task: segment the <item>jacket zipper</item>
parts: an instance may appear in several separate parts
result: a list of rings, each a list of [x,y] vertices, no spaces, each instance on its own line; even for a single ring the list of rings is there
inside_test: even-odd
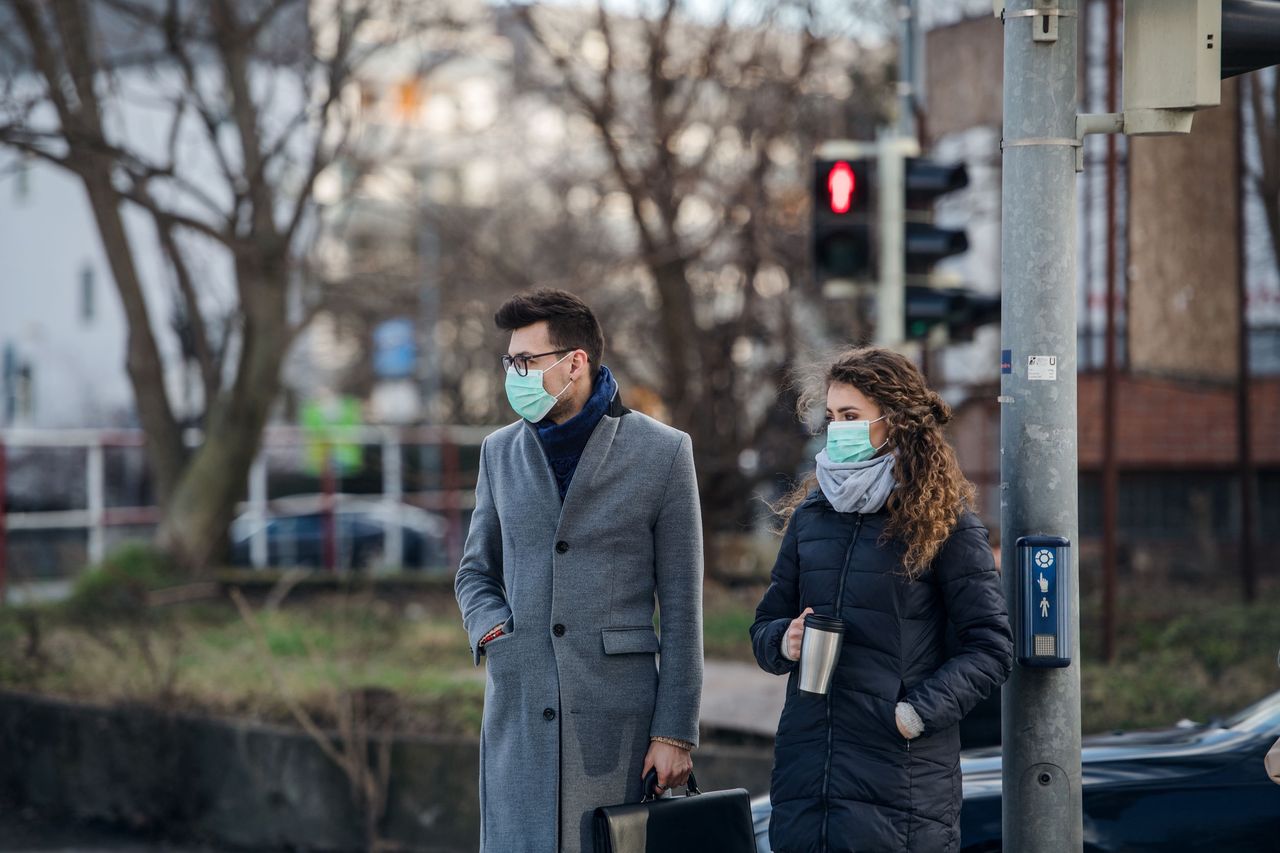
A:
[[[828,851],[829,791],[829,782],[833,748],[832,703],[832,689],[829,689],[826,698],[827,749],[824,767],[822,792],[824,813],[821,834],[821,851]],[[851,540],[847,549],[843,567],[838,585],[835,610],[837,618],[843,619],[843,591],[854,548],[858,538],[863,517],[858,514]]]
[[[908,778],[908,797],[907,804],[909,809],[913,809],[914,796],[913,783],[913,775],[910,754],[910,748],[911,742],[908,738],[906,741],[906,759]],[[906,848],[911,850],[911,841],[912,819],[915,816],[912,814],[907,821]]]

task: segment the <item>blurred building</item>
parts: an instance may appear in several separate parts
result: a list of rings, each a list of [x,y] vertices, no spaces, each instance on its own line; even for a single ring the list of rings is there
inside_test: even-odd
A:
[[[81,178],[62,167],[0,147],[0,425],[6,427],[61,428],[136,426],[133,393],[125,367],[128,325]],[[108,125],[120,145],[164,164],[174,115],[170,95],[183,87],[181,70],[163,60],[158,27],[138,25],[134,16],[167,9],[167,0],[138,0],[126,14],[107,3],[92,4],[95,44],[103,65],[113,69],[112,97],[104,100]],[[190,347],[175,275],[164,255],[150,215],[131,206],[123,214],[156,340],[164,365],[164,380],[171,405],[178,420],[191,421],[204,412],[203,389]],[[226,306],[236,304],[230,253],[203,241],[182,242],[189,264],[200,272],[197,288],[210,333],[221,337],[229,320]],[[229,207],[217,160],[206,139],[187,123],[175,140],[173,155],[185,180]],[[300,5],[297,12],[277,14],[262,35],[265,56],[287,57],[308,42],[306,8]],[[0,51],[0,72],[14,85],[9,106],[17,103],[25,72],[15,51]],[[18,32],[13,10],[0,4],[0,31]],[[298,100],[282,91],[273,103],[281,115],[290,115]],[[29,118],[33,127],[45,127],[39,111]],[[271,76],[265,68],[258,82]]]
[[[1240,96],[1241,80],[1224,82],[1222,106],[1199,113],[1189,137],[1117,139],[1115,229],[1108,233],[1106,139],[1097,135],[1086,140],[1086,168],[1078,182],[1078,310],[1080,525],[1086,555],[1101,536],[1104,356],[1108,240],[1115,240],[1118,344],[1116,455],[1119,472],[1119,534],[1122,566],[1138,569],[1153,561],[1188,573],[1229,564],[1236,554],[1241,521],[1239,421],[1242,353],[1246,353],[1251,452],[1258,482],[1258,533],[1280,529],[1280,275],[1254,178],[1259,158],[1248,101]],[[955,202],[979,219],[969,230],[978,250],[963,260],[968,284],[998,293],[1002,27],[989,13],[933,28],[927,35],[927,136],[935,153],[967,160],[976,180]],[[940,358],[940,377],[960,404],[954,434],[966,472],[980,485],[983,516],[994,526],[999,521],[999,336],[993,331],[968,346],[955,347]],[[1106,112],[1106,2],[1095,0],[1081,5],[1090,38],[1082,40],[1081,111]],[[1275,71],[1254,75],[1256,85],[1275,87]]]
[[[644,370],[625,371],[624,382],[642,397],[653,397],[659,366],[646,356],[651,342],[627,336],[657,304],[652,281],[638,268],[642,252],[631,197],[611,174],[610,155],[593,123],[574,103],[542,48],[534,43],[518,10],[461,3],[457,11],[465,25],[435,37],[424,68],[417,54],[390,52],[360,77],[364,158],[376,151],[377,169],[337,172],[325,186],[333,198],[318,252],[322,276],[338,290],[378,296],[359,305],[349,302],[339,330],[352,356],[329,374],[348,393],[370,394],[373,418],[399,420],[416,404],[427,421],[492,423],[507,418],[493,346],[492,311],[511,292],[534,282],[587,292],[610,333],[611,358],[628,356]],[[741,134],[708,118],[722,102],[753,97],[749,79],[735,91],[711,79],[695,82],[691,116],[673,144],[691,162],[705,157],[704,178],[693,168],[682,178],[679,237],[695,244],[732,213],[736,193],[733,170],[744,170],[753,155]],[[597,9],[544,3],[532,11],[565,52],[568,73],[595,86],[612,47],[619,106],[628,121],[644,120],[648,24],[621,11],[611,12],[609,42],[599,30]],[[851,66],[883,64],[884,51],[836,38],[825,44],[832,70],[805,97],[867,119],[861,131],[871,136],[876,103],[847,104]],[[690,272],[695,305],[709,314],[738,310],[742,285],[734,280],[737,245],[723,245],[724,263]],[[412,379],[379,373],[375,338],[382,323],[410,318],[418,330],[418,369]],[[798,212],[807,198],[808,150],[779,143],[770,152],[769,180],[785,184]],[[768,263],[756,289],[773,297],[804,277],[803,268]],[[671,22],[672,44],[705,40],[713,24],[681,13]],[[727,29],[725,51],[748,55],[762,32],[747,26]],[[645,140],[623,135],[621,156],[637,163],[649,155]],[[779,342],[746,339],[734,355],[749,359],[754,351]],[[819,324],[811,324],[814,348],[831,342]],[[795,33],[768,31],[766,38],[786,44]]]

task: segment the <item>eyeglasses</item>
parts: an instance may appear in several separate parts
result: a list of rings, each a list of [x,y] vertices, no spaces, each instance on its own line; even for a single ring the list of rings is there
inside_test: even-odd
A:
[[[550,355],[555,355],[572,352],[575,349],[560,349],[538,354],[509,356],[511,355],[502,355],[501,360],[504,372],[509,370],[514,366],[518,375],[527,377],[530,361],[539,358]]]

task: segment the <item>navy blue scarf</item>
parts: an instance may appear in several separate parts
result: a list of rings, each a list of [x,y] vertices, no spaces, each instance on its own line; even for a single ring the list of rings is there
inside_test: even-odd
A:
[[[597,375],[592,393],[581,411],[561,425],[546,419],[535,425],[540,439],[556,478],[561,500],[566,496],[569,486],[584,449],[599,422],[608,409],[617,391],[616,381],[607,367],[602,364]]]

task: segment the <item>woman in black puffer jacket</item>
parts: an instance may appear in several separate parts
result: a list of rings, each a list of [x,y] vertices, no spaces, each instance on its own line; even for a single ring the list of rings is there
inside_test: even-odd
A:
[[[818,454],[816,472],[777,508],[788,521],[770,584],[750,630],[756,659],[767,672],[790,675],[775,744],[770,839],[775,853],[906,851],[929,853],[958,850],[961,797],[958,721],[1008,677],[1012,663],[1012,638],[1001,584],[983,526],[970,510],[975,491],[962,474],[941,430],[952,414],[910,361],[887,349],[847,351],[825,370],[821,389],[827,405],[827,446]],[[797,665],[805,613],[840,617],[845,625],[844,642],[828,696],[797,691]],[[948,659],[944,645],[948,622],[955,627],[960,649]]]

